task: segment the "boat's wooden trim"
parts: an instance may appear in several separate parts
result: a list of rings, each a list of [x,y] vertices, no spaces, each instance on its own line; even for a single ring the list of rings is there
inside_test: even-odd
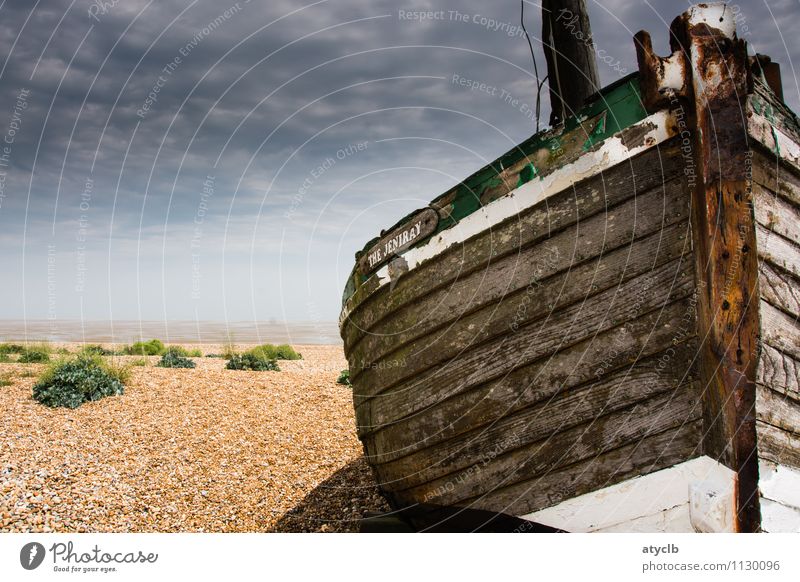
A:
[[[457,226],[443,231],[429,240],[423,245],[409,249],[403,254],[408,270],[413,270],[450,249],[458,247],[466,241],[483,233],[487,227],[495,227],[506,221],[515,219],[524,210],[532,207],[588,178],[593,177],[646,151],[675,135],[675,121],[670,111],[660,111],[607,139],[572,162],[564,165],[538,180],[529,181],[506,195],[487,204],[461,220]],[[376,291],[391,282],[388,266],[384,266],[376,272],[346,301],[340,317],[340,327],[344,328],[351,313]]]
[[[367,297],[350,316],[341,331],[347,350],[356,349],[365,335],[382,335],[389,342],[398,331],[397,326],[389,327],[388,333],[379,329],[383,321],[403,312],[420,313],[417,309],[420,298],[431,297],[437,292],[445,291],[444,296],[462,295],[466,300],[458,305],[458,314],[465,315],[478,307],[479,301],[473,307],[468,299],[477,295],[464,290],[464,282],[489,281],[504,274],[492,271],[492,265],[499,263],[506,257],[515,258],[525,248],[544,241],[566,229],[600,215],[637,196],[663,196],[675,186],[671,183],[681,172],[680,152],[674,142],[669,142],[631,159],[626,163],[579,182],[501,225],[493,226],[486,222],[483,233],[461,246],[452,249],[434,261],[429,261],[396,281],[394,288],[384,287]],[[400,329],[421,330],[429,326],[431,331],[441,324],[426,312],[424,316],[415,315]],[[531,277],[521,285],[526,287],[535,276],[523,263],[511,264],[521,275]],[[519,279],[506,289],[499,289],[504,293],[513,292],[520,283]],[[674,219],[665,215],[667,225]],[[662,203],[655,208],[664,208]]]

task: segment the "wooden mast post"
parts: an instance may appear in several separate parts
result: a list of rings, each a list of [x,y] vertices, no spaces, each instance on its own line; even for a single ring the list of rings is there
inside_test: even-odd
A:
[[[542,5],[543,35],[543,47],[547,63],[551,110],[550,125],[555,127],[582,107],[587,97],[597,92],[600,87],[593,40],[585,0],[543,0]]]

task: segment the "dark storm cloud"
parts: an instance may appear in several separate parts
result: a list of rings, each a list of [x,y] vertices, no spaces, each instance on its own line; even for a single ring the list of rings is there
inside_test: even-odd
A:
[[[29,91],[0,209],[1,266],[7,275],[0,317],[115,317],[335,319],[339,294],[355,249],[376,232],[532,134],[532,119],[497,97],[452,83],[454,74],[502,89],[532,106],[536,100],[528,45],[517,29],[520,3],[434,0],[405,3],[355,0],[322,2],[171,0],[53,0],[37,3],[6,0],[0,9],[0,59],[6,59],[0,83],[0,131],[4,131],[21,89]],[[589,2],[596,42],[618,66],[599,65],[603,84],[635,69],[632,33],[649,28],[659,51],[666,54],[666,26],[688,3],[605,0]],[[739,2],[748,40],[782,64],[787,101],[797,109],[799,92],[792,67],[800,49],[794,37],[782,28],[798,15],[797,1]],[[529,2],[527,19],[542,70],[539,6]],[[399,10],[443,11],[444,18],[423,22],[400,17]],[[56,298],[47,295],[48,259],[56,262]],[[367,145],[353,153],[347,148],[363,143]]]

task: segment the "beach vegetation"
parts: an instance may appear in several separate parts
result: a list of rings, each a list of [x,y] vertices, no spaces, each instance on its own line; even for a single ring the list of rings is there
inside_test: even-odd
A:
[[[276,360],[265,357],[262,353],[255,353],[250,351],[242,354],[235,354],[229,358],[225,369],[236,370],[265,371],[281,371]]]
[[[86,402],[99,400],[106,397],[124,394],[124,385],[129,378],[129,371],[127,367],[116,366],[105,362],[101,356],[89,354],[81,354],[75,359],[52,361],[39,378],[33,389],[33,398],[44,405],[51,407],[64,407],[74,409]]]
[[[157,365],[158,367],[167,368],[195,368],[197,364],[186,356],[186,350],[179,347],[170,347],[162,356]]]
[[[152,339],[146,342],[141,341],[136,342],[129,346],[125,350],[128,355],[149,356],[162,355],[166,353],[165,345],[159,339]]]

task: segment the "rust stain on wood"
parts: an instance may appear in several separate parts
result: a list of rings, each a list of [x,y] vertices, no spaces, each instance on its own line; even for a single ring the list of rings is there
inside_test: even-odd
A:
[[[755,416],[756,375],[759,349],[759,313],[758,272],[749,151],[746,132],[745,101],[747,93],[748,61],[745,42],[704,22],[694,22],[686,14],[673,22],[672,31],[681,46],[686,47],[692,74],[693,104],[695,123],[694,157],[700,170],[700,179],[694,186],[693,229],[697,252],[697,276],[702,289],[699,304],[699,333],[705,338],[703,374],[706,386],[705,403],[706,427],[709,435],[704,446],[736,471],[737,530],[744,532],[760,531],[760,521]]]

